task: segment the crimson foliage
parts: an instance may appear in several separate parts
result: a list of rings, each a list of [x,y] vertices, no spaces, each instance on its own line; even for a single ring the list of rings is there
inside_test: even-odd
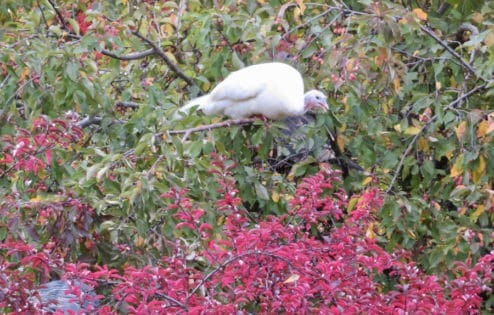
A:
[[[214,314],[249,313],[392,313],[396,314],[415,313],[476,313],[480,310],[484,296],[490,293],[494,253],[487,254],[476,262],[457,262],[452,277],[425,274],[406,250],[399,250],[389,253],[384,250],[375,237],[375,215],[383,202],[383,193],[375,188],[370,188],[358,195],[348,196],[340,187],[340,174],[325,164],[316,175],[304,179],[298,186],[288,214],[253,220],[243,208],[231,172],[236,165],[214,153],[211,173],[218,182],[217,212],[224,220],[220,228],[213,227],[206,219],[206,211],[195,206],[194,201],[188,198],[186,189],[173,189],[162,195],[166,205],[162,210],[171,213],[177,232],[188,232],[198,243],[194,246],[180,238],[168,240],[169,254],[162,257],[158,263],[143,266],[127,265],[120,271],[97,265],[65,263],[63,248],[72,244],[58,242],[60,235],[53,234],[52,239],[39,247],[22,240],[21,235],[12,234],[0,247],[0,287],[0,309],[6,313],[31,312],[36,313],[41,304],[35,283],[46,281],[54,270],[62,274],[64,279],[76,279],[105,294],[97,296],[100,305],[95,312],[102,314],[125,312],[140,314],[166,313]],[[56,225],[59,220],[49,221],[46,210],[30,212],[33,220],[45,220],[45,226]],[[59,206],[66,209],[75,207],[90,217],[94,215],[90,208],[74,201]],[[2,204],[2,214],[12,216],[7,210],[14,205],[5,200]],[[72,293],[81,299],[88,298],[75,287]],[[78,241],[91,237],[83,234]],[[4,157],[2,164],[12,163]],[[126,244],[114,244],[123,248]]]

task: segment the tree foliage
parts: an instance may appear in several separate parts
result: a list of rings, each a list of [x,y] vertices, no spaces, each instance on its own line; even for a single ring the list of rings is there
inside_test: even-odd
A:
[[[3,105],[0,111],[0,267],[0,308],[2,312],[37,311],[36,286],[54,278],[78,278],[101,293],[101,312],[149,313],[154,312],[236,312],[264,313],[281,312],[409,312],[492,311],[492,258],[494,206],[493,182],[494,162],[493,62],[494,54],[493,4],[489,1],[290,1],[101,1],[6,1],[0,9],[0,100]],[[227,74],[246,65],[281,59],[302,71],[307,88],[315,87],[328,93],[331,109],[303,129],[304,136],[296,144],[310,152],[283,173],[268,162],[283,150],[284,122],[262,122],[183,134],[175,132],[217,122],[223,118],[193,114],[181,120],[172,119],[174,111],[190,98],[211,90]],[[338,157],[359,164],[340,173],[318,159],[330,138]]]

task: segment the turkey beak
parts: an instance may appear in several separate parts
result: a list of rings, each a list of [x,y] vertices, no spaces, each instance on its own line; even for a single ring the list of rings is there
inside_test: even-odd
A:
[[[329,107],[326,100],[322,100],[322,101],[317,102],[315,107],[320,109],[321,111],[325,112],[329,110]]]

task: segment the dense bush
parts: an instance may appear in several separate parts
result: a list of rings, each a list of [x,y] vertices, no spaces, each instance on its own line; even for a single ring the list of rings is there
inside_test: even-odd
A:
[[[418,313],[465,313],[492,312],[492,282],[494,134],[493,92],[494,8],[491,2],[435,1],[396,2],[392,1],[295,2],[263,1],[119,1],[6,1],[0,9],[0,102],[0,309],[2,313],[40,312],[40,285],[59,280],[86,284],[82,290],[74,286],[65,292],[83,300],[88,288],[95,289],[99,312],[142,313],[234,313],[311,312]],[[177,135],[177,131],[219,122],[221,118],[192,115],[180,121],[171,118],[177,107],[200,93],[208,91],[228,73],[242,66],[282,58],[303,72],[307,88],[316,87],[328,93],[332,109],[303,128],[290,150],[281,147],[287,143],[286,122],[266,122]],[[302,159],[292,159],[285,169],[274,169],[272,159],[303,148]],[[337,167],[320,161],[329,146],[334,151]]]

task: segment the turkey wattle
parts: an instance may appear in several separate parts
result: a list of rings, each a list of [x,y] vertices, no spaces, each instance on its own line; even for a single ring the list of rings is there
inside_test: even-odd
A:
[[[232,73],[221,82],[208,94],[194,99],[179,109],[175,116],[175,119],[187,114],[194,105],[206,115],[225,115],[235,119],[245,118],[257,115],[261,115],[270,119],[280,120],[289,117],[302,115],[308,110],[318,108],[324,111],[328,109],[326,97],[323,93],[317,90],[311,90],[304,94],[304,86],[302,76],[295,68],[283,63],[273,62],[249,66]]]

